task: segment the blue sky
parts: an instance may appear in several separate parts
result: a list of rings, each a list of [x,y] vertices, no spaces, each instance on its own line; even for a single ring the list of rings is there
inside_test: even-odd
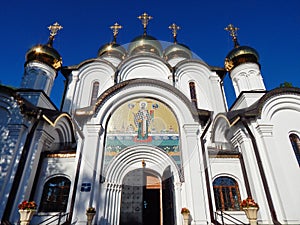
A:
[[[285,81],[290,82],[295,86],[300,87],[300,0],[294,0],[265,0],[215,1],[187,0],[183,1],[175,0],[120,0],[108,1],[98,0],[72,1],[68,0],[50,1],[11,0],[1,2],[0,10],[1,30],[0,40],[1,46],[1,67],[0,80],[2,84],[19,87],[23,73],[26,51],[36,44],[47,42],[49,34],[47,27],[57,21],[64,27],[59,33],[54,42],[54,46],[62,56],[64,66],[76,65],[87,59],[96,57],[100,46],[112,40],[112,33],[108,27],[117,22],[123,26],[118,37],[118,44],[126,44],[143,32],[142,25],[136,17],[145,12],[154,17],[149,23],[148,34],[160,40],[171,42],[172,36],[168,26],[174,22],[183,28],[178,33],[178,42],[183,43],[208,64],[223,67],[225,55],[233,48],[233,44],[228,34],[224,29],[230,22],[241,29],[237,32],[240,45],[247,45],[256,49],[260,55],[261,70],[267,89],[270,90],[278,86]],[[63,86],[63,77],[60,73],[51,94],[55,104],[59,105]],[[234,95],[228,74],[224,82],[229,105],[234,101]]]

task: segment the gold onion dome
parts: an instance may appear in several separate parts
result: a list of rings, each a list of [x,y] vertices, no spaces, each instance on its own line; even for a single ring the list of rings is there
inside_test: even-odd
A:
[[[116,39],[119,32],[119,29],[122,29],[123,27],[117,23],[113,24],[115,25],[110,26],[110,28],[113,32],[113,41],[110,43],[105,44],[99,48],[98,53],[98,57],[103,56],[103,55],[116,57],[120,59],[124,59],[126,52],[125,48],[120,45],[116,43]]]
[[[174,41],[174,43],[166,48],[164,51],[164,55],[166,59],[167,60],[171,60],[169,59],[180,57],[188,59],[192,58],[192,54],[190,49],[186,45],[178,43],[177,42],[177,31],[181,28],[174,23],[168,27],[170,28],[168,29],[172,30]]]
[[[62,58],[58,52],[52,47],[54,37],[57,33],[58,29],[59,30],[63,28],[57,23],[55,23],[47,28],[51,31],[48,43],[43,45],[44,44],[39,44],[33,47],[27,51],[26,56],[26,64],[31,61],[38,61],[46,64],[50,66],[56,70],[59,70],[62,66]]]
[[[246,46],[238,46],[229,52],[225,59],[225,69],[228,71],[230,71],[237,66],[244,63],[249,62],[258,63],[259,59],[259,55],[257,51],[253,48]]]
[[[257,51],[253,48],[248,46],[240,46],[237,40],[237,30],[240,28],[235,27],[231,24],[229,24],[224,30],[228,31],[234,43],[234,49],[230,51],[227,55],[225,59],[225,63],[224,63],[226,71],[230,71],[237,66],[244,63],[251,62],[259,64],[258,62],[259,60],[259,55]]]
[[[162,56],[163,49],[161,43],[155,38],[149,35],[141,35],[132,40],[128,47],[128,54],[131,55],[137,54],[140,53],[151,53],[155,54],[159,56]]]
[[[108,43],[100,47],[98,51],[98,57],[105,55],[109,56],[113,56],[120,59],[124,59],[124,58],[126,54],[126,49],[120,45],[112,42],[113,43]]]
[[[164,51],[164,53],[166,60],[171,60],[169,59],[180,57],[188,59],[190,59],[192,58],[192,54],[190,49],[185,45],[179,43],[175,43],[167,47]]]
[[[144,33],[143,31],[143,35],[139,36],[132,40],[128,47],[128,55],[132,55],[140,53],[150,53],[155,54],[159,56],[162,56],[163,49],[161,43],[155,38],[149,35],[147,35],[147,29],[148,23],[153,17],[149,15],[146,12],[141,15],[137,17],[142,22]]]

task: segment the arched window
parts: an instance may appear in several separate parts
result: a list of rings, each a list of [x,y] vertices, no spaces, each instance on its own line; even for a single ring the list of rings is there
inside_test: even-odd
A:
[[[300,165],[300,141],[299,137],[295,134],[290,134],[289,137],[294,151],[299,167]]]
[[[66,210],[69,196],[70,186],[70,180],[64,177],[58,176],[60,177],[56,177],[49,180],[45,183],[39,209],[40,212],[65,212]]]
[[[218,178],[214,180],[213,185],[215,199],[216,207],[217,210],[223,210],[221,211],[228,210],[240,210],[240,195],[238,186],[237,182],[233,179],[232,178],[223,176]]]
[[[94,105],[96,103],[98,95],[99,87],[99,82],[94,82],[93,85],[91,98],[90,105]]]
[[[197,106],[197,98],[196,94],[195,83],[193,82],[189,82],[190,94],[192,103],[197,107],[195,108],[199,108]]]

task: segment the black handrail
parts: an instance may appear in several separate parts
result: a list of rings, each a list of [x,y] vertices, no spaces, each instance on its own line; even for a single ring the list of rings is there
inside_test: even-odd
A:
[[[55,221],[58,221],[57,225],[60,225],[61,221],[62,218],[69,215],[69,213],[67,213],[59,212],[59,213],[52,216],[44,220],[37,224],[37,225],[41,225],[42,224],[47,225]]]
[[[250,225],[248,224],[247,224],[236,218],[229,214],[224,212],[225,211],[217,211],[215,212],[216,218],[217,221],[217,216],[221,216],[222,224],[223,225],[225,225],[224,218],[229,221],[236,225],[240,224],[245,225]]]

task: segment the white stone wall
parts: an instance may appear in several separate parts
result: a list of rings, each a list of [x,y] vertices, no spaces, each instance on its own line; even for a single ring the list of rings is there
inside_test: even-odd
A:
[[[221,85],[220,86],[221,81],[219,77],[216,73],[211,71],[206,64],[201,61],[184,61],[180,63],[175,67],[175,71],[176,87],[191,100],[189,83],[194,82],[195,84],[198,108],[217,112],[222,112],[226,111],[226,105],[225,101],[223,97]]]
[[[285,94],[283,95],[275,96],[266,103],[262,111],[261,120],[258,121],[256,128],[257,132],[255,132],[259,145],[263,163],[267,176],[278,219],[281,223],[298,224],[300,223],[300,217],[297,208],[297,203],[300,199],[300,195],[298,191],[300,187],[300,172],[298,163],[290,141],[289,136],[291,133],[300,134],[300,124],[296,121],[300,121],[300,96]]]
[[[90,106],[91,99],[92,95],[93,83],[95,82],[99,82],[99,87],[98,96],[104,92],[105,90],[114,85],[115,67],[107,61],[103,60],[96,61],[90,62],[86,65],[84,65],[77,70],[72,71],[72,72],[69,76],[69,83],[67,88],[66,97],[64,103],[63,110],[72,114],[77,108],[81,108]]]

